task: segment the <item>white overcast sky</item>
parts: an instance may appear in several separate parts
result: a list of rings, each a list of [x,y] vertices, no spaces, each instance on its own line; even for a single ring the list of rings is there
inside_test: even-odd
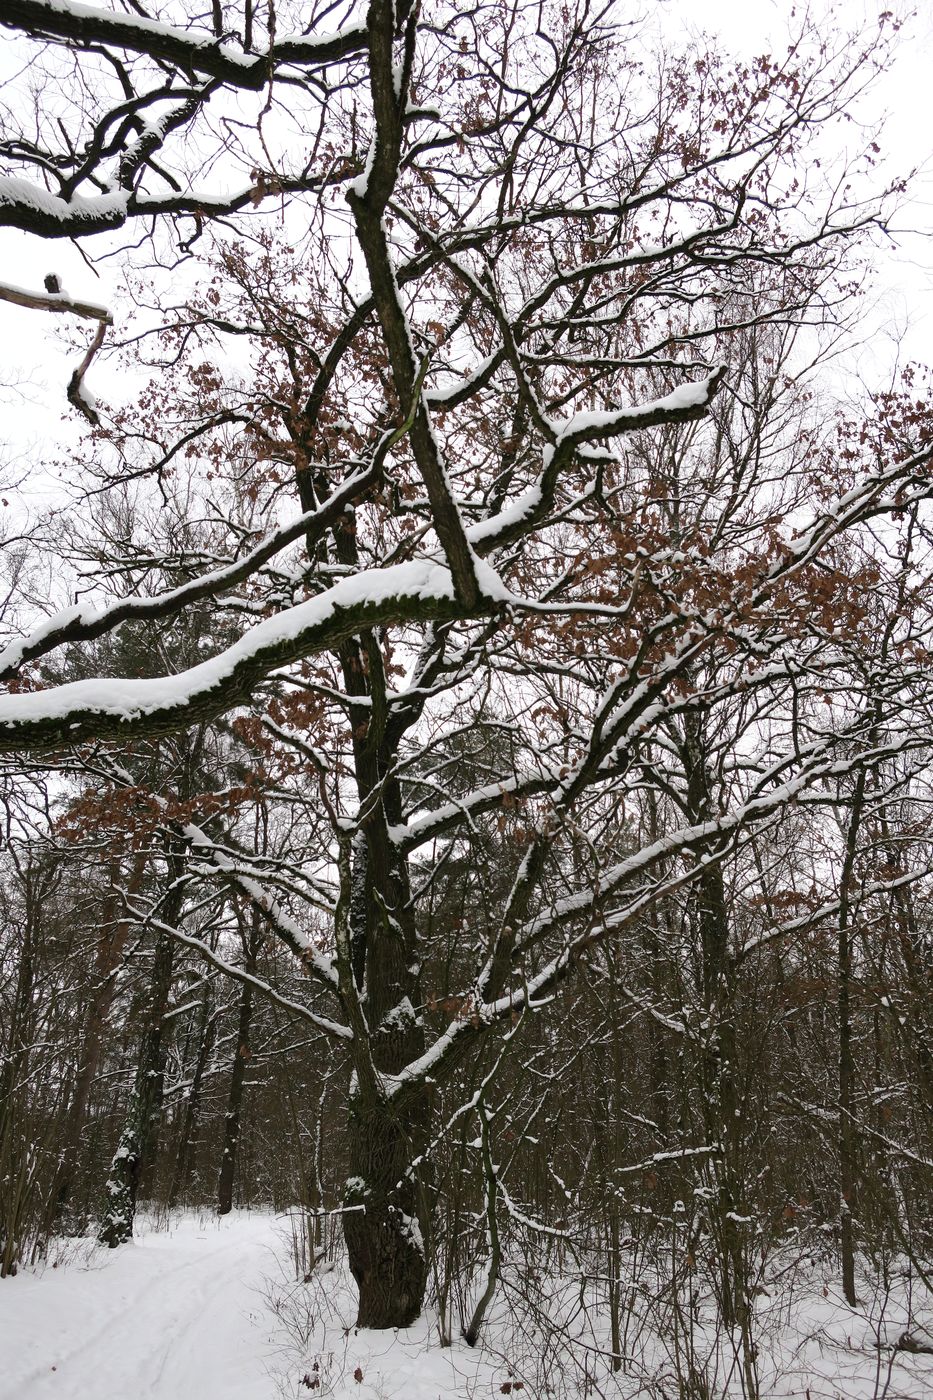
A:
[[[875,300],[864,321],[864,341],[852,364],[865,383],[880,387],[896,358],[933,362],[933,100],[933,4],[919,0],[924,12],[907,21],[895,68],[880,81],[863,115],[883,123],[882,145],[887,159],[886,173],[905,173],[915,166],[925,167],[915,184],[913,197],[897,218],[899,247],[877,255]],[[55,480],[41,464],[64,454],[74,437],[74,418],[64,398],[64,389],[77,355],[62,344],[59,318],[0,303],[0,400],[3,409],[2,462],[18,464],[32,485],[20,499],[21,506],[36,508]],[[658,0],[648,8],[648,21],[672,50],[701,32],[716,37],[723,50],[746,57],[785,49],[791,0]],[[45,273],[58,272],[71,294],[120,307],[120,259],[102,263],[96,276],[71,244],[47,242],[8,230],[0,230],[0,280],[40,288]],[[836,6],[837,28],[857,27],[871,12],[862,0],[844,0]],[[848,126],[840,121],[837,133],[826,133],[826,141],[852,139]],[[98,385],[107,368],[94,366],[88,380],[91,389]],[[90,253],[103,252],[107,243],[99,238],[85,244]],[[70,323],[89,340],[91,323]]]

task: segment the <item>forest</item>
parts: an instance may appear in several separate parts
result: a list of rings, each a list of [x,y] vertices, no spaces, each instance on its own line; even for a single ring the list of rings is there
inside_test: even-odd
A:
[[[899,1324],[874,1334],[873,1396],[933,1394],[933,1376],[895,1383],[895,1365],[933,1357],[933,695],[933,424],[930,368],[907,360],[857,376],[852,356],[912,173],[892,174],[859,105],[905,43],[903,17],[791,14],[783,48],[747,59],[672,33],[661,46],[631,7],[594,0],[346,0],[3,1],[0,229],[19,231],[50,269],[65,244],[118,290],[95,299],[5,265],[0,297],[66,337],[72,373],[57,395],[68,443],[4,465],[0,598],[0,1306],[69,1239],[126,1252],[142,1220],[287,1212],[299,1289],[346,1271],[357,1329],[409,1329],[428,1316],[438,1346],[480,1350],[512,1320],[527,1347],[497,1391],[689,1400],[777,1395],[767,1331],[791,1286],[862,1316],[868,1297],[897,1299]],[[54,483],[40,500],[23,487],[32,470]]]

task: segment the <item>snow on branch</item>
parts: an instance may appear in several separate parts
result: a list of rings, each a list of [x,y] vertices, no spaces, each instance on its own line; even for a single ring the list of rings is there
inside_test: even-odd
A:
[[[6,283],[0,282],[0,300],[31,309],[70,314],[87,319],[97,320],[107,325],[113,325],[113,316],[107,307],[73,298],[58,284],[58,279],[50,275],[46,280],[47,291],[41,292]]]
[[[313,940],[259,881],[241,871],[225,850],[220,847],[196,824],[190,823],[184,827],[184,833],[198,857],[206,860],[231,883],[248,896],[254,905],[272,926],[276,933],[314,977],[331,991],[337,990],[338,981],[337,972],[331,959],[319,950]]]
[[[174,940],[196,952],[211,965],[235,981],[251,986],[282,1009],[306,1021],[331,1038],[342,1040],[352,1039],[352,1032],[346,1027],[314,1012],[310,1008],[279,993],[266,981],[224,959],[204,941],[156,918],[147,915],[147,922],[156,929],[167,934]]]
[[[113,317],[108,309],[97,304],[76,300],[70,297],[54,274],[45,277],[46,291],[42,293],[0,282],[0,299],[26,308],[62,313],[69,313],[83,318],[96,320],[100,323],[96,334],[81,362],[72,375],[67,390],[67,397],[74,407],[95,426],[99,421],[95,400],[84,383],[84,376],[105,338],[107,327],[113,324]]]
[[[287,35],[264,52],[246,52],[228,36],[217,37],[212,31],[181,28],[144,17],[77,3],[73,0],[4,0],[0,23],[35,37],[59,41],[71,45],[106,45],[175,65],[186,71],[202,73],[238,88],[260,90],[268,82],[271,70],[280,65],[324,65],[364,51],[367,31],[360,24],[341,31],[316,35]]]
[[[838,756],[836,735],[828,738],[808,755],[800,771],[768,790],[768,777],[777,777],[787,766],[790,758],[780,758],[760,781],[758,793],[728,812],[705,822],[688,825],[666,834],[600,874],[598,888],[584,889],[555,902],[550,910],[529,923],[517,947],[524,952],[569,921],[595,913],[606,898],[659,863],[690,852],[702,852],[702,863],[716,863],[724,858],[743,831],[759,825],[781,813],[821,779],[848,774],[882,758],[899,756],[930,744],[928,732],[894,732],[887,742],[845,757]],[[631,921],[631,906],[604,916],[597,931],[589,938],[599,938]],[[669,893],[672,884],[664,882],[657,887]],[[693,876],[694,872],[677,878],[678,884]]]
[[[91,196],[72,194],[65,198],[21,177],[0,176],[0,226],[17,228],[47,239],[80,237],[120,229],[132,216],[190,216],[197,221],[230,214],[255,205],[268,196],[301,192],[335,183],[342,177],[332,169],[319,178],[257,175],[256,182],[219,195],[203,190],[175,191],[162,195],[148,195],[138,189],[125,188]]]
[[[417,814],[405,823],[389,828],[389,836],[402,852],[408,853],[478,815],[497,809],[507,802],[548,791],[556,786],[559,780],[555,771],[543,771],[527,777],[513,776],[482,786],[460,799],[451,801],[431,810]]]
[[[703,379],[682,385],[664,397],[640,405],[612,410],[578,412],[565,421],[555,421],[551,424],[557,433],[556,446],[566,444],[573,446],[605,437],[611,437],[647,428],[688,422],[703,417],[721,385],[727,369],[722,366]]]
[[[315,540],[375,478],[376,466],[349,477],[321,507],[304,513],[272,533],[241,558],[168,591],[147,597],[125,599],[103,610],[77,605],[51,616],[25,637],[10,642],[0,650],[0,681],[11,680],[25,663],[45,655],[59,646],[94,639],[130,621],[151,621],[176,615],[186,607],[234,587],[252,575],[280,551],[302,536]]]
[[[802,771],[769,790],[757,793],[731,812],[709,821],[685,826],[658,839],[600,874],[599,884],[557,900],[548,911],[529,921],[513,947],[517,958],[569,923],[583,922],[583,929],[566,937],[561,947],[532,977],[487,1002],[482,991],[495,959],[491,956],[477,981],[475,993],[457,1016],[424,1052],[388,1081],[388,1093],[401,1099],[428,1076],[439,1078],[465,1053],[468,1043],[489,1026],[540,1004],[540,999],[568,975],[587,948],[639,920],[659,900],[690,883],[703,868],[720,863],[735,847],[735,843],[777,817],[820,778],[842,776],[878,759],[929,745],[929,734],[895,734],[890,741],[867,751],[839,758],[831,741],[812,753]],[[645,876],[651,868],[690,853],[696,859],[675,872],[668,869],[647,886],[639,885],[626,905],[603,914],[600,907],[628,882]],[[779,775],[784,761],[774,764],[772,775]],[[669,1028],[683,1032],[684,1026],[669,1022]]]
[[[259,623],[224,652],[176,675],[142,679],[86,679],[39,691],[0,696],[0,752],[60,748],[87,741],[165,733],[217,715],[250,699],[256,683],[282,665],[331,647],[366,627],[426,620],[452,620],[463,616],[448,569],[431,561],[412,561],[342,579],[322,594]],[[503,599],[494,592],[485,592],[474,611],[476,615],[493,612]],[[484,587],[497,579],[491,569],[482,569]]]
[[[93,196],[74,195],[65,199],[28,180],[13,176],[0,176],[0,226],[10,226],[47,237],[69,237],[119,228],[125,221],[131,196],[127,189]]]
[[[600,412],[594,411],[580,412],[565,420],[544,420],[546,428],[554,434],[554,441],[545,448],[543,470],[537,481],[497,513],[470,526],[466,537],[479,553],[485,553],[527,533],[547,516],[553,505],[555,491],[560,472],[571,460],[573,453],[596,439],[619,436],[649,428],[687,423],[705,417],[726,373],[726,367],[720,367],[704,379],[683,384],[664,397],[636,406]]]

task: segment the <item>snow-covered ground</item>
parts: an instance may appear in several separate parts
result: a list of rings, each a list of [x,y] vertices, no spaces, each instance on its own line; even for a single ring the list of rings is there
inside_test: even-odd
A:
[[[61,1263],[52,1262],[35,1271],[24,1270],[0,1287],[0,1400],[42,1400],[52,1396],[74,1400],[132,1400],[142,1396],[184,1400],[261,1400],[277,1394],[270,1381],[267,1362],[274,1357],[275,1327],[259,1293],[263,1277],[274,1271],[281,1244],[270,1216],[238,1214],[221,1221],[185,1215],[168,1230],[141,1229],[138,1240],[115,1251],[80,1244],[67,1251]]]
[[[518,1400],[584,1395],[657,1400],[677,1394],[674,1337],[652,1330],[650,1313],[628,1335],[626,1370],[613,1374],[598,1353],[606,1348],[598,1309],[580,1309],[579,1281],[544,1280],[535,1297],[567,1330],[544,1340],[538,1319],[523,1313],[513,1286],[500,1293],[484,1349],[470,1349],[460,1340],[441,1348],[433,1314],[402,1333],[361,1332],[353,1327],[354,1297],[344,1270],[325,1265],[307,1283],[295,1282],[288,1220],[242,1212],[223,1219],[187,1213],[156,1229],[144,1224],[133,1244],[112,1252],[75,1241],[39,1268],[0,1283],[0,1400],[300,1400],[305,1397],[363,1400],[482,1400],[507,1394]],[[782,1286],[762,1294],[758,1331],[761,1394],[786,1400],[933,1400],[933,1353],[895,1347],[906,1330],[912,1346],[933,1347],[933,1315],[922,1287],[913,1298],[898,1276],[887,1291],[863,1281],[861,1308],[848,1310],[824,1264],[800,1262]],[[713,1397],[741,1394],[741,1380],[720,1340],[716,1361],[710,1357],[701,1311],[695,1317],[691,1349]]]
[[[186,1213],[155,1229],[143,1221],[133,1243],[111,1252],[86,1242],[69,1242],[58,1258],[0,1283],[0,1400],[254,1400],[278,1400],[294,1396],[353,1396],[355,1400],[432,1400],[470,1393],[499,1394],[508,1369],[461,1344],[441,1349],[429,1318],[403,1333],[358,1333],[352,1326],[353,1299],[342,1273],[324,1274],[311,1290],[294,1282],[287,1221],[262,1213],[237,1212],[223,1219]],[[314,1327],[302,1349],[295,1335],[309,1315]]]

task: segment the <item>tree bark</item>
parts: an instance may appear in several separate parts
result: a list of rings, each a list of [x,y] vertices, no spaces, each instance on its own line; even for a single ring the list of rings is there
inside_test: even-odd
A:
[[[428,1280],[427,1240],[430,1232],[422,1157],[429,1138],[430,1103],[427,1085],[412,1086],[403,1109],[389,1099],[373,1076],[398,1074],[425,1049],[419,952],[407,860],[390,839],[389,827],[402,821],[402,795],[395,769],[399,742],[421,711],[417,705],[390,724],[386,704],[386,678],[382,651],[372,631],[345,642],[339,654],[347,692],[364,702],[352,709],[354,766],[361,816],[354,844],[346,894],[348,946],[344,974],[345,998],[357,1001],[362,1023],[353,1043],[356,1073],[349,1105],[349,1176],[345,1193],[344,1233],[350,1267],[360,1292],[358,1326],[378,1328],[407,1327],[419,1317]],[[340,562],[358,565],[354,531],[345,527],[334,532]]]
[[[421,1313],[427,1280],[427,1261],[422,1228],[422,1207],[417,1176],[412,1170],[414,1142],[421,1138],[420,1125],[411,1115],[398,1116],[386,1103],[364,1104],[357,1098],[350,1112],[350,1157],[352,1173],[346,1185],[344,1231],[351,1271],[359,1289],[358,1327],[390,1328],[411,1326]]]
[[[18,962],[10,1023],[4,1043],[0,1047],[0,1164],[0,1280],[15,1273],[20,1247],[20,1226],[26,1194],[26,1158],[23,1125],[19,1120],[22,1106],[19,1086],[27,1075],[34,1017],[34,921],[32,914],[34,907],[31,872],[27,872],[25,880],[27,908],[22,930],[22,945]]]
[[[107,1201],[98,1237],[102,1243],[113,1249],[131,1239],[138,1197],[143,1186],[150,1178],[157,1150],[164,1082],[164,1061],[163,1022],[170,992],[173,962],[173,944],[169,934],[163,932],[157,941],[150,987],[148,1020],[142,1038],[134,1087],[125,1123],[111,1166],[106,1186]],[[166,922],[176,924],[180,912],[181,892],[167,903]]]
[[[429,1274],[425,1241],[429,1230],[420,1160],[427,1143],[430,1106],[425,1085],[407,1094],[404,1109],[359,1077],[351,1098],[349,1117],[350,1176],[346,1186],[344,1229],[351,1271],[360,1291],[359,1327],[408,1327],[419,1317]],[[421,997],[404,862],[389,855],[383,818],[357,853],[362,866],[355,873],[363,894],[351,902],[351,919],[362,918],[364,928],[354,930],[354,945],[362,935],[366,953],[364,1006],[371,1035],[367,1051],[378,1074],[396,1075],[424,1049],[424,1025],[414,1009],[413,998]]]
[[[118,984],[116,974],[132,921],[117,918],[117,897],[111,892],[102,911],[101,932],[97,942],[91,992],[85,1020],[77,1075],[68,1111],[58,1167],[46,1212],[45,1229],[82,1230],[87,1222],[81,1218],[71,1218],[70,1208],[74,1190],[82,1136],[92,1087],[98,1071],[103,1051],[104,1035]],[[139,893],[147,857],[141,852],[135,860],[127,887],[130,895]],[[119,878],[119,867],[115,861],[111,870],[111,884],[115,886]]]
[[[214,1042],[218,1012],[217,1008],[212,1006],[212,988],[209,981],[204,993],[199,1019],[197,1056],[190,1090],[187,1100],[168,1197],[168,1206],[171,1210],[177,1203],[183,1189],[188,1182],[192,1171],[193,1150],[192,1145],[199,1115],[203,1077]]]
[[[735,965],[729,949],[730,919],[721,867],[718,863],[709,865],[698,878],[693,902],[700,957],[700,992],[708,1029],[701,1064],[701,1093],[707,1142],[719,1144],[720,1153],[712,1224],[718,1237],[722,1282],[720,1304],[725,1326],[747,1328],[749,1317],[748,1280],[739,1217],[746,1214],[743,1185],[741,1110],[737,1085],[735,1009]],[[689,714],[685,722],[684,756],[688,813],[691,821],[702,822],[714,818],[717,812],[705,750],[705,739],[701,718]]]
[[[217,1214],[222,1216],[231,1212],[233,1203],[233,1189],[236,1166],[237,1146],[239,1142],[243,1093],[246,1069],[250,1056],[250,1034],[252,1014],[252,985],[248,982],[244,982],[241,989],[237,1041],[232,1067],[226,1112],[224,1122],[224,1147],[218,1181],[218,1195]],[[247,960],[247,971],[253,972],[253,958]]]
[[[838,1020],[838,1143],[839,1161],[841,1274],[844,1296],[851,1307],[856,1307],[854,1211],[856,1207],[859,1182],[858,1146],[854,1113],[855,1070],[852,1043],[853,1030],[851,1005],[853,924],[852,887],[859,832],[864,808],[866,772],[861,769],[856,780],[840,882],[840,906],[838,930],[837,1000]]]

